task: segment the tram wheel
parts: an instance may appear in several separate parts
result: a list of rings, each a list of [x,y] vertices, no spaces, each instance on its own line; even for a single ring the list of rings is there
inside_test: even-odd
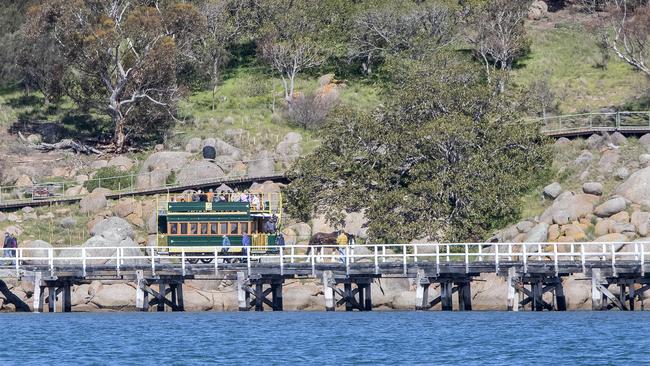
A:
[[[199,260],[198,258],[191,258],[193,259],[187,258],[189,259],[186,259],[188,263],[192,264],[196,264],[200,261]]]
[[[211,258],[201,258],[200,261],[205,264],[208,264],[212,262],[214,260]]]

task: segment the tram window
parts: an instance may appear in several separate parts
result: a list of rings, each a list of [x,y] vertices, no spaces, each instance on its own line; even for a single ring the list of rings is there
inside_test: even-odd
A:
[[[242,234],[249,233],[248,228],[249,230],[249,223],[247,222],[242,222],[241,225],[241,230]]]
[[[200,226],[200,231],[201,235],[207,235],[208,233],[208,224],[206,223],[201,223]]]
[[[259,232],[257,230],[257,221],[253,221],[252,224],[251,229],[251,233],[255,233]]]
[[[217,224],[215,223],[210,223],[210,235],[217,235],[218,233],[217,228]]]
[[[178,232],[178,224],[176,223],[170,223],[169,226],[169,233],[172,234],[177,234]]]
[[[193,235],[197,235],[198,233],[198,224],[196,223],[191,223],[190,226],[190,234]]]
[[[220,223],[220,231],[219,233],[220,235],[224,235],[228,234],[228,224],[226,223]]]
[[[183,235],[187,235],[187,223],[180,223],[180,233]]]
[[[238,234],[238,223],[234,222],[232,223],[230,223],[230,234]]]

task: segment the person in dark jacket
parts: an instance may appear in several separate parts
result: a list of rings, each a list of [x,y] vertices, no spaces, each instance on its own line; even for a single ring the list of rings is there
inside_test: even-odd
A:
[[[5,232],[4,237],[3,248],[2,253],[2,257],[11,257],[11,254],[9,249],[11,245],[11,235],[7,232]]]

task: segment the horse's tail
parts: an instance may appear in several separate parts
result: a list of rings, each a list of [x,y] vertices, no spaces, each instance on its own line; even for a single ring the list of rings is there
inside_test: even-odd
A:
[[[306,256],[309,256],[311,252],[313,245],[312,241],[310,240],[308,244],[308,248],[306,252]]]

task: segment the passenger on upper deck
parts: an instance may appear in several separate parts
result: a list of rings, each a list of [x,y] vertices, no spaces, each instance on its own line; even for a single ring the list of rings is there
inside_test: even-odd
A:
[[[213,189],[209,189],[209,190],[206,194],[206,202],[213,202],[214,198],[214,193]]]
[[[255,195],[252,195],[251,203],[251,207],[257,210],[260,210],[261,208],[261,203],[260,199],[258,195],[254,194]]]
[[[240,196],[240,201],[243,202],[249,202],[249,198],[247,192],[242,192]]]

